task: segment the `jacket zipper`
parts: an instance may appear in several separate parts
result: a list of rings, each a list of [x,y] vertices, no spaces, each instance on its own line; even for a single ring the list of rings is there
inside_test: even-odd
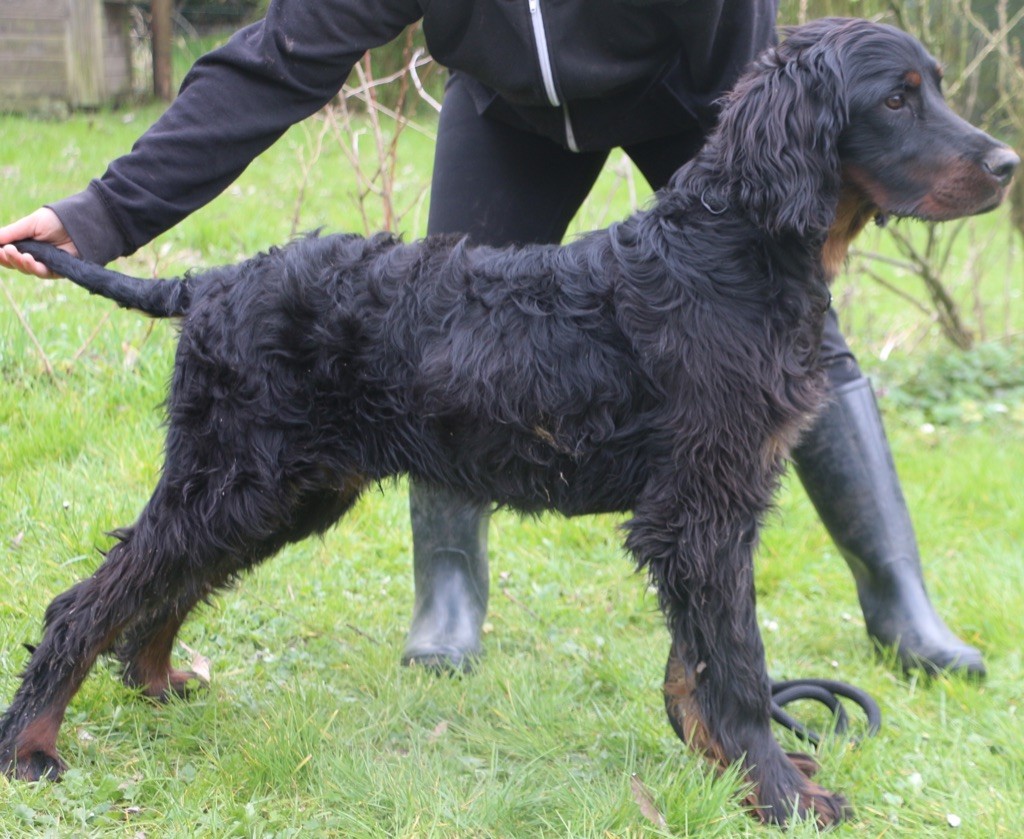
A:
[[[551,106],[562,110],[567,145],[570,150],[578,152],[567,104],[560,102],[555,86],[553,72],[542,12],[539,0],[528,0],[528,4],[539,64],[546,95]]]

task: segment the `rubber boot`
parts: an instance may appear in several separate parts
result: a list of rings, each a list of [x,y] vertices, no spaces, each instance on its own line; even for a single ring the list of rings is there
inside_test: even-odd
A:
[[[490,507],[412,480],[410,486],[410,510],[412,523],[415,597],[413,616],[402,659],[404,665],[416,664],[442,671],[468,671],[481,652],[480,635],[487,608],[489,585],[487,550],[487,530]]]
[[[831,536],[854,575],[868,635],[883,647],[895,647],[904,669],[921,668],[931,673],[948,670],[979,677],[986,674],[981,652],[953,634],[934,610],[926,591],[914,532],[869,379],[862,377],[838,386],[828,407],[792,453],[797,473]]]

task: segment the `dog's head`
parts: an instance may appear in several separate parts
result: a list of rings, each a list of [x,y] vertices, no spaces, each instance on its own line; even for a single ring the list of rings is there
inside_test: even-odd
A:
[[[835,219],[840,192],[856,194],[863,212],[943,221],[991,210],[1003,200],[1020,158],[1009,148],[956,115],[941,96],[941,67],[914,37],[892,27],[863,20],[829,18],[790,29],[781,44],[763,54],[726,99],[715,143],[726,158],[733,198],[772,233],[789,229],[801,234],[827,230]]]

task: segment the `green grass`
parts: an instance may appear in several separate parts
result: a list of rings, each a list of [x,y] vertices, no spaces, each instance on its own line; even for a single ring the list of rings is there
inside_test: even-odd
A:
[[[471,678],[437,678],[397,665],[412,601],[405,491],[401,484],[370,493],[328,537],[292,547],[187,623],[181,640],[213,661],[212,685],[189,701],[157,706],[137,699],[101,664],[72,703],[59,745],[72,768],[62,785],[0,783],[0,836],[358,836],[684,836],[717,837],[781,835],[757,826],[739,810],[737,778],[715,778],[678,742],[664,720],[659,691],[667,644],[654,597],[622,555],[616,517],[524,520],[498,513],[491,525],[492,593],[484,662]],[[787,485],[758,554],[758,593],[771,673],[776,678],[822,675],[857,683],[880,699],[885,716],[883,732],[855,746],[832,741],[821,752],[823,783],[846,792],[858,815],[835,835],[1016,837],[1024,804],[1023,708],[1024,520],[1024,416],[1016,390],[992,387],[991,401],[1012,396],[1007,412],[948,412],[938,418],[916,402],[888,417],[892,442],[919,533],[933,598],[952,626],[985,651],[991,677],[982,685],[904,677],[876,659],[866,641],[850,578],[799,488]],[[5,274],[0,324],[0,696],[10,698],[48,600],[95,567],[108,530],[133,520],[160,470],[160,405],[172,360],[174,329],[117,311],[65,284]],[[302,153],[308,154],[315,126],[295,129],[250,169],[226,195],[121,265],[137,274],[234,259],[287,238],[293,225]],[[159,112],[146,107],[52,123],[0,117],[6,220],[82,187]],[[860,358],[896,391],[942,349],[934,334],[892,348],[892,336],[915,326],[916,313],[867,284],[848,312]],[[299,228],[362,229],[344,156],[328,145],[306,192]],[[421,233],[424,217],[418,195],[430,158],[430,138],[408,133],[401,155],[408,236]],[[626,183],[610,170],[575,229],[593,226],[627,212]],[[664,831],[645,818],[630,785],[638,775],[670,827]],[[1001,299],[1020,328],[1019,275]],[[55,371],[51,377],[15,310],[23,315]],[[1007,269],[992,269],[983,278],[1001,295]],[[795,825],[786,835],[815,836],[811,825]]]

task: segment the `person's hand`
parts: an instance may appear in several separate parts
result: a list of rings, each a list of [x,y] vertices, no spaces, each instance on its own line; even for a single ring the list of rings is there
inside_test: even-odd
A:
[[[29,255],[20,252],[9,243],[24,239],[37,240],[53,244],[76,256],[80,255],[56,214],[51,210],[44,207],[19,220],[0,229],[0,266],[16,270],[26,274],[43,278],[51,278],[55,276],[48,268]]]

